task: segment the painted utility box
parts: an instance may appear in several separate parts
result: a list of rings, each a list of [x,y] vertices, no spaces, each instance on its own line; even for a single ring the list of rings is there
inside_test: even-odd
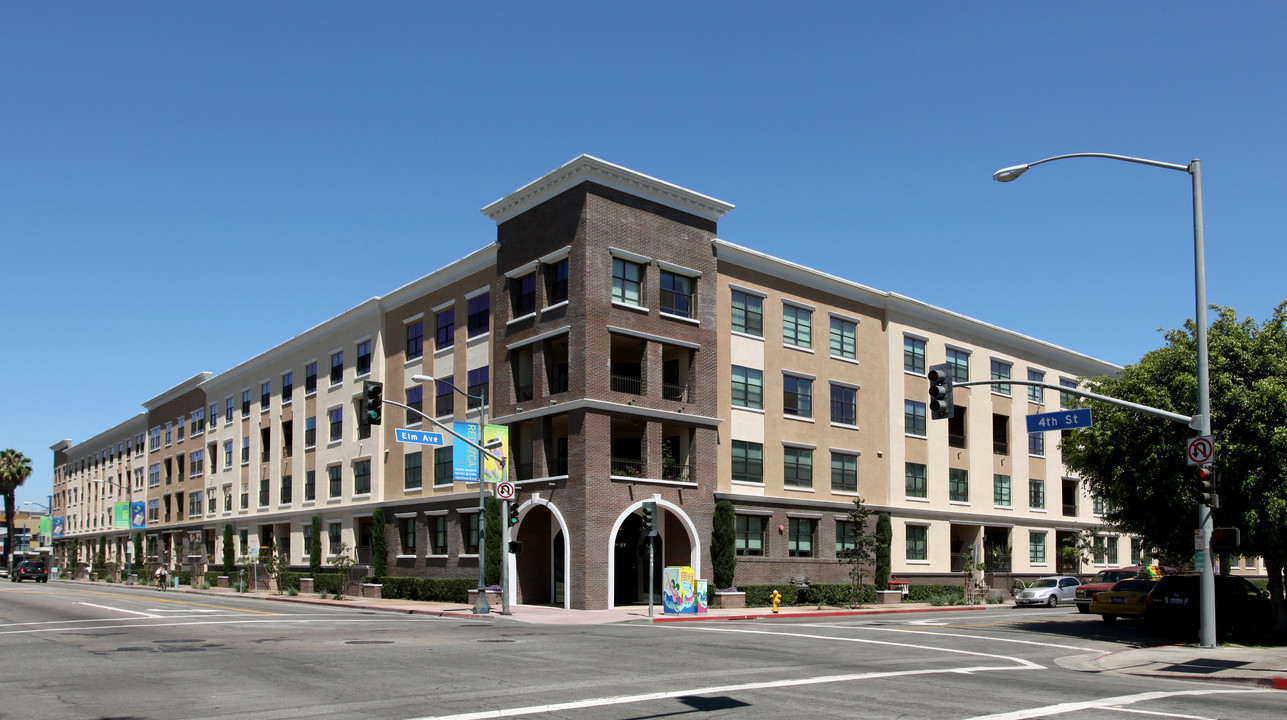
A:
[[[664,567],[662,579],[663,583],[663,593],[664,613],[671,614],[689,614],[698,612],[696,599],[697,589],[697,583],[692,567],[685,566]]]

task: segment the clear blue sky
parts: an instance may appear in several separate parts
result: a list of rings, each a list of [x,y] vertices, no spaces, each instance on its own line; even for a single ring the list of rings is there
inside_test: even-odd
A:
[[[1286,5],[1280,2],[1050,3],[511,2],[0,3],[0,246],[3,250],[0,444],[31,456],[36,470],[18,499],[45,502],[52,478],[50,445],[64,437],[78,443],[141,411],[140,403],[204,369],[218,373],[368,298],[383,294],[494,240],[495,227],[478,209],[584,152],[738,205],[719,225],[724,239],[885,290],[895,291],[1119,364],[1131,364],[1194,314],[1191,194],[1188,174],[1104,160],[1070,160],[1041,166],[1009,186],[989,179],[997,168],[1071,152],[1110,152],[1179,163],[1203,159],[1210,301],[1262,320],[1287,294],[1287,208]],[[934,259],[949,268],[935,281],[925,270]]]

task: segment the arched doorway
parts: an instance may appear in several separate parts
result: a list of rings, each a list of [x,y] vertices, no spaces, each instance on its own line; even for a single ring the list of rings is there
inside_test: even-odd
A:
[[[652,547],[653,602],[660,602],[662,569],[665,557],[663,539],[659,534],[649,538],[644,534],[641,514],[634,513],[625,517],[617,531],[613,546],[614,579],[613,588],[613,605],[618,606],[648,602],[649,541]]]
[[[506,553],[512,578],[513,578],[511,602],[527,604],[550,604],[565,608],[569,607],[567,587],[568,573],[568,544],[566,523],[556,506],[534,493],[531,498],[519,506],[519,523],[511,529],[510,539],[522,543],[519,554]]]

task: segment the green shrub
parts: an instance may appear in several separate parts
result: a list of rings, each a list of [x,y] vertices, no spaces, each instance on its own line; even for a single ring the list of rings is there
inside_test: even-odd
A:
[[[189,570],[180,570],[175,572],[174,576],[178,578],[178,583],[182,585],[190,585],[192,572]]]
[[[382,577],[377,579],[382,586],[382,598],[399,599],[433,602],[465,603],[469,601],[468,591],[477,588],[477,580],[472,578],[435,578],[413,577]],[[376,579],[372,578],[363,581],[369,582]]]
[[[956,605],[964,602],[963,594],[959,593],[941,592],[928,595],[924,601],[934,606]]]
[[[960,585],[921,585],[913,584],[909,586],[908,602],[923,603],[931,602],[930,597],[935,596],[951,596],[951,600],[940,604],[954,604],[958,601],[963,601],[964,595],[964,588]]]
[[[876,599],[875,588],[869,585],[864,585],[862,589],[862,598],[855,603],[853,585],[848,583],[840,583],[838,584],[812,584],[805,593],[805,604],[824,606],[843,606],[854,604],[874,603]]]
[[[772,605],[771,596],[772,591],[777,590],[781,596],[780,605],[796,605],[805,604],[804,592],[799,590],[796,585],[788,583],[783,584],[761,585],[739,585],[738,588],[745,593],[745,602],[748,607],[764,607]]]

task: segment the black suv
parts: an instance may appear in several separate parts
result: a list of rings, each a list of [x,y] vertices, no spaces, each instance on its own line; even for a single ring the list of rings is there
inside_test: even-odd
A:
[[[1244,578],[1233,576],[1215,576],[1215,587],[1217,635],[1221,637],[1262,635],[1272,629],[1272,619],[1268,593],[1263,592]],[[1145,600],[1144,622],[1155,632],[1195,635],[1199,630],[1200,576],[1196,574],[1163,575]]]
[[[20,582],[25,579],[30,579],[40,582],[48,582],[48,570],[45,564],[40,561],[29,561],[22,561],[13,571],[10,578],[12,582]]]

